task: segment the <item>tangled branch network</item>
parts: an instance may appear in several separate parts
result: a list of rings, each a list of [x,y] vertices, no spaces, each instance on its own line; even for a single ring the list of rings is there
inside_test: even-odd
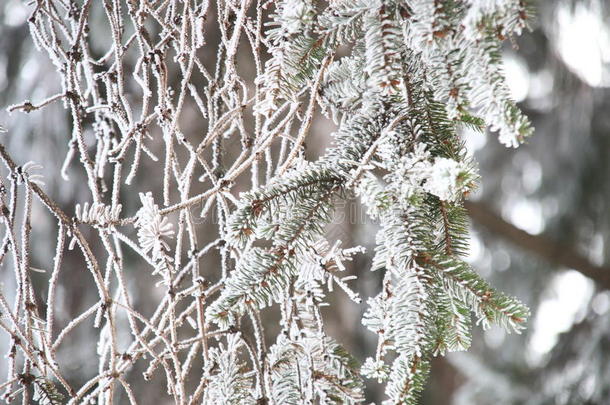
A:
[[[527,27],[532,13],[524,0],[100,0],[32,0],[28,25],[36,48],[47,55],[56,70],[62,91],[39,102],[28,101],[8,107],[13,114],[28,113],[60,103],[70,113],[72,129],[63,166],[47,169],[87,189],[88,198],[69,208],[51,199],[33,163],[19,165],[0,144],[0,155],[9,173],[1,188],[1,218],[5,230],[0,257],[4,269],[14,269],[15,291],[1,291],[1,326],[9,340],[8,377],[1,385],[5,401],[21,400],[23,404],[139,403],[134,386],[142,380],[162,381],[170,399],[177,404],[351,404],[365,401],[365,378],[384,383],[387,404],[415,404],[424,386],[432,357],[469,347],[472,320],[486,328],[493,324],[519,332],[529,313],[519,301],[494,289],[461,259],[467,250],[468,228],[462,200],[476,185],[478,173],[460,138],[461,128],[492,129],[503,144],[514,148],[532,133],[528,122],[511,99],[502,75],[501,44]],[[345,265],[365,250],[327,240],[324,232],[338,201],[356,196],[380,225],[371,269],[380,273],[379,293],[362,302]],[[325,330],[324,309],[330,294],[347,296],[355,307],[367,305],[361,322],[378,340],[377,348],[360,362]],[[32,204],[41,204],[57,223],[55,254],[48,264],[46,283],[33,283],[31,236],[37,233]],[[80,290],[92,299],[90,307],[65,323],[55,319],[62,307],[57,291],[67,292],[66,272],[83,272]],[[65,364],[72,349],[69,343],[81,329],[93,333],[91,367],[77,379]],[[304,151],[315,121],[324,115],[337,125],[330,145],[321,157],[307,159]],[[147,278],[158,282],[154,294],[141,288]],[[81,267],[67,264],[66,255],[77,255]],[[271,323],[267,314],[274,311],[278,319]]]

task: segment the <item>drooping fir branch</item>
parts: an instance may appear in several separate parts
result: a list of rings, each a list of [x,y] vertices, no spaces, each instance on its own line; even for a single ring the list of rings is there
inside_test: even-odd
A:
[[[416,356],[412,357],[405,355],[400,355],[394,363],[386,390],[386,394],[390,398],[382,403],[385,405],[412,405],[417,404],[421,393],[425,386],[430,368],[429,360],[421,358]]]
[[[401,357],[392,364],[393,375],[390,380],[400,377],[403,384],[409,386],[409,397],[401,398],[408,403],[416,403],[419,392],[413,390],[425,377],[425,369],[417,370],[418,365],[425,366],[432,355],[443,354],[447,351],[468,349],[470,342],[470,311],[474,312],[479,323],[486,327],[493,323],[519,332],[529,312],[518,301],[494,290],[464,263],[447,255],[447,247],[438,245],[434,230],[436,217],[428,215],[428,211],[415,208],[399,215],[386,213],[383,227],[378,236],[378,249],[374,265],[392,273],[390,281],[393,286],[386,285],[383,293],[374,301],[369,301],[370,306],[365,324],[380,336],[380,344],[383,348],[377,355],[376,362],[383,364],[386,351],[395,351]],[[366,373],[373,378],[380,378],[373,368]],[[438,253],[442,261],[436,261],[427,255]],[[410,368],[400,371],[401,364],[410,363]],[[388,395],[392,396],[391,389],[393,382],[388,386]],[[416,377],[419,381],[407,381]],[[384,367],[378,364],[377,369]]]
[[[221,296],[209,309],[210,317],[223,324],[234,318],[231,314],[243,313],[242,303],[253,303],[260,308],[280,299],[279,293],[286,285],[296,255],[302,254],[317,237],[322,234],[324,227],[331,219],[333,196],[340,196],[344,186],[350,181],[352,172],[357,169],[359,162],[387,126],[387,112],[374,118],[361,115],[348,122],[336,137],[336,145],[318,162],[300,171],[295,170],[267,186],[243,196],[241,205],[232,216],[229,222],[231,237],[229,241],[235,247],[242,248],[248,246],[242,259],[227,281],[225,290]],[[273,247],[264,249],[251,246],[257,240],[270,240]],[[356,143],[348,137],[355,129],[362,132]]]
[[[471,318],[471,312],[467,304],[460,300],[447,294],[442,287],[436,284],[434,290],[434,296],[433,300],[436,305],[438,313],[442,315],[435,319],[436,333],[434,337],[432,355],[444,355],[450,351],[457,351],[468,350],[471,344],[472,339],[471,334],[472,323]]]
[[[331,2],[328,8],[321,13],[318,20],[318,27],[317,31],[325,38],[325,42],[332,46],[336,46],[354,42],[361,38],[363,27],[363,20],[370,7],[370,2],[363,0],[339,0]]]
[[[457,131],[460,122],[481,124],[468,110],[471,105],[477,107],[484,120],[500,133],[500,141],[514,147],[530,133],[527,122],[516,111],[503,83],[498,38],[485,31],[474,40],[471,27],[462,26],[471,10],[462,3],[412,2],[405,6],[389,1],[374,1],[369,4],[337,2],[319,20],[305,16],[297,23],[286,25],[294,15],[308,9],[306,3],[294,2],[294,10],[287,12],[287,2],[282,3],[281,29],[313,39],[311,32],[326,34],[323,44],[353,43],[352,55],[331,63],[321,88],[323,108],[329,108],[340,123],[333,147],[319,161],[299,167],[244,196],[229,222],[232,246],[245,248],[219,299],[209,308],[208,315],[223,327],[237,321],[246,304],[260,308],[285,299],[285,292],[292,290],[303,255],[316,237],[321,235],[333,202],[329,196],[360,189],[363,195],[371,184],[374,167],[384,170],[383,183],[366,196],[370,210],[382,220],[374,266],[388,272],[383,292],[372,301],[365,324],[381,336],[375,359],[369,359],[363,372],[374,378],[390,379],[387,388],[390,403],[415,403],[424,385],[431,357],[452,350],[466,350],[470,343],[470,311],[485,328],[494,323],[519,331],[528,313],[518,301],[495,291],[459,258],[467,251],[467,221],[461,202],[477,181],[476,167],[467,158]],[[298,73],[304,67],[294,58],[278,62],[286,72],[292,71],[295,81],[286,85],[296,91],[314,76]],[[307,390],[305,386],[294,387],[302,379],[291,370],[284,370],[285,398],[301,398]],[[294,361],[299,355],[292,349],[278,352],[279,365]],[[390,351],[398,355],[388,376],[386,362]],[[364,81],[353,80],[363,69],[366,74]],[[333,28],[314,28],[318,24],[338,24]],[[272,248],[255,247],[267,239]],[[494,11],[496,18],[510,18]]]
[[[160,367],[176,403],[196,402],[259,403],[356,403],[364,401],[361,375],[386,382],[387,404],[415,404],[423,389],[432,356],[469,348],[472,316],[485,327],[495,322],[510,330],[521,330],[528,310],[516,300],[495,290],[462,260],[468,245],[468,228],[462,200],[476,186],[477,168],[465,152],[458,133],[461,125],[497,130],[501,143],[517,147],[531,132],[528,121],[517,108],[504,83],[500,50],[503,39],[519,34],[532,18],[527,3],[521,0],[337,0],[333,1],[293,0],[259,2],[253,19],[254,1],[218,1],[215,10],[220,37],[216,56],[214,69],[198,58],[208,36],[206,19],[211,15],[208,1],[141,3],[102,2],[112,39],[112,47],[96,60],[83,34],[97,28],[89,22],[89,12],[99,5],[91,1],[70,8],[65,18],[54,11],[65,8],[61,1],[49,0],[49,8],[36,8],[29,21],[37,46],[48,52],[61,77],[63,91],[34,107],[62,100],[72,113],[74,130],[63,172],[80,157],[92,196],[77,208],[75,221],[46,197],[41,188],[0,151],[8,164],[14,189],[4,223],[7,228],[6,253],[13,253],[21,298],[14,315],[0,294],[10,325],[3,324],[22,360],[12,356],[9,375],[16,381],[17,362],[50,370],[75,402],[113,403],[116,387],[123,387],[132,403],[136,403],[123,375],[147,353],[151,358],[146,377]],[[327,294],[336,286],[357,304],[361,300],[351,288],[342,263],[359,249],[342,249],[325,241],[324,232],[337,201],[355,192],[380,224],[372,270],[384,272],[382,290],[371,299],[362,323],[378,336],[377,348],[360,369],[353,358],[325,331],[323,313]],[[47,327],[33,327],[29,296],[35,295],[28,276],[29,218],[29,194],[36,194],[62,224],[51,284],[57,283],[66,235],[72,236],[83,252],[99,295],[97,304],[72,321],[53,341],[53,296],[50,292]],[[54,364],[54,350],[68,333],[97,311],[95,325],[106,324],[99,334],[100,371],[73,393]],[[168,289],[150,319],[133,310],[120,245],[125,245],[162,275]],[[131,218],[121,219],[120,197],[125,194],[124,182],[136,188],[141,151],[156,161],[150,147],[156,133],[162,133],[163,208],[143,189],[140,211]],[[338,126],[328,151],[316,162],[306,162],[302,152],[318,105]],[[218,242],[201,249],[194,215],[187,209],[202,201],[204,216],[218,206]],[[268,350],[260,313],[269,305],[280,306],[282,331]],[[201,140],[187,136],[181,113],[190,100],[209,127]],[[219,279],[211,286],[198,261],[213,248],[220,250]],[[24,188],[26,204],[21,244],[15,243],[16,191]],[[119,350],[117,312],[127,313],[132,341],[123,355]],[[241,77],[236,66],[236,55],[254,60],[256,79]],[[99,234],[104,249],[94,249],[84,238],[78,226],[90,226]],[[190,395],[187,382],[200,355],[204,364],[196,390]],[[238,198],[233,191],[249,169],[251,188]],[[228,139],[236,138],[243,149],[232,162]],[[199,175],[207,189],[192,197],[192,179]],[[245,335],[242,326],[246,314],[250,319],[255,339]],[[95,136],[96,155],[87,152],[90,128]],[[133,156],[133,164],[125,180],[123,163]],[[180,85],[173,86],[168,72],[178,73]],[[151,24],[162,27],[158,36],[145,28]],[[53,41],[59,29],[68,41]],[[24,312],[26,324],[16,321]],[[303,97],[309,101],[302,115]],[[128,232],[120,227],[135,224]],[[179,214],[175,225],[171,213]]]
[[[325,299],[323,288],[328,272],[335,273],[342,271],[344,260],[349,260],[356,251],[339,249],[337,244],[332,248],[324,241],[314,244],[311,254],[303,257],[301,271],[294,277],[290,290],[290,300],[283,303],[287,307],[282,319],[283,331],[270,349],[269,368],[271,372],[271,397],[278,403],[337,403],[356,404],[364,400],[363,391],[363,384],[358,372],[358,363],[347,351],[325,332],[320,311]]]
[[[289,218],[285,218],[282,222],[269,225],[268,231],[275,236],[273,240],[273,246],[267,249],[252,247],[248,249],[227,281],[223,293],[208,309],[209,316],[221,326],[227,326],[233,324],[237,316],[242,315],[245,309],[244,305],[253,305],[258,309],[270,305],[273,301],[280,302],[282,298],[282,294],[294,272],[294,267],[297,254],[303,252],[314,237],[322,233],[321,224],[329,221],[330,215],[329,207],[334,188],[326,190],[326,194],[310,200],[308,205],[303,202],[299,206],[300,213]]]
[[[365,70],[369,78],[369,86],[388,90],[399,85],[402,68],[401,55],[404,48],[399,27],[399,22],[395,20],[394,16],[390,9],[382,2],[378,2],[378,8],[374,7],[370,7],[364,19],[363,26],[365,30],[364,40],[365,46],[366,69]]]
[[[324,113],[328,109],[336,123],[342,114],[349,113],[354,113],[360,107],[362,100],[362,96],[366,89],[366,82],[365,77],[361,73],[364,69],[364,62],[363,58],[355,56],[342,57],[338,62],[331,65],[327,72],[325,80],[321,89],[321,103],[324,109]]]
[[[209,387],[203,397],[203,403],[220,403],[234,405],[253,405],[257,403],[254,395],[252,379],[244,373],[246,366],[239,357],[240,353],[243,349],[243,341],[238,334],[231,334],[227,339],[227,346],[221,345],[217,348],[212,348],[209,353],[211,361],[204,377],[209,380]]]
[[[426,257],[421,259],[427,264],[441,271],[445,288],[448,293],[468,304],[478,318],[477,322],[487,329],[493,324],[497,324],[509,330],[511,329],[517,332],[523,329],[525,320],[529,317],[529,310],[516,299],[505,295],[495,290],[464,262],[450,258],[439,257],[440,260]]]
[[[527,310],[517,301],[494,290],[458,258],[467,251],[467,219],[460,201],[472,188],[477,176],[474,166],[468,161],[456,132],[456,126],[449,119],[442,105],[436,102],[429,102],[425,92],[411,94],[414,99],[420,100],[419,107],[411,109],[411,114],[379,150],[377,165],[386,168],[385,185],[375,180],[373,175],[367,176],[361,184],[361,194],[370,211],[380,218],[382,227],[378,235],[374,269],[384,269],[391,274],[382,294],[371,302],[365,324],[380,336],[379,348],[375,359],[368,359],[364,372],[371,378],[383,379],[388,376],[383,371],[387,351],[395,351],[400,357],[393,363],[387,392],[394,403],[416,403],[431,356],[454,350],[466,350],[470,343],[470,311],[486,328],[491,322],[518,331],[528,314]],[[404,138],[419,141],[419,145],[414,147],[412,142],[401,142]],[[437,256],[443,259],[442,264],[432,258]]]

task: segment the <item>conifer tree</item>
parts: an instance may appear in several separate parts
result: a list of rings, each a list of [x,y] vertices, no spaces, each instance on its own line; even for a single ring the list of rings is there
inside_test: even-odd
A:
[[[60,207],[49,196],[33,163],[19,164],[0,146],[10,185],[2,187],[2,213],[5,232],[1,261],[14,268],[17,287],[12,305],[3,290],[0,303],[4,317],[0,323],[11,339],[6,397],[58,404],[62,396],[72,404],[95,400],[102,405],[116,402],[119,395],[138,401],[127,379],[138,378],[129,372],[144,363],[143,378],[162,378],[174,403],[356,404],[365,401],[364,378],[385,382],[386,404],[416,404],[426,382],[432,357],[470,347],[472,322],[486,329],[493,323],[518,333],[527,321],[528,309],[516,299],[496,290],[463,260],[468,248],[468,221],[462,201],[476,187],[478,172],[460,137],[461,128],[490,129],[508,147],[517,147],[533,132],[528,121],[512,101],[503,78],[501,44],[527,28],[533,13],[525,0],[334,0],[102,1],[43,0],[32,5],[28,22],[35,45],[49,56],[60,78],[61,92],[41,101],[17,103],[8,109],[29,113],[59,101],[70,113],[72,127],[65,164],[48,172],[81,178],[89,197],[74,207]],[[327,240],[325,230],[339,201],[358,198],[379,226],[371,271],[382,272],[379,293],[363,300],[351,286],[353,277],[343,275],[345,265],[364,250]],[[360,362],[324,329],[324,310],[330,294],[345,294],[355,305],[367,305],[361,324],[379,339],[376,351]],[[89,275],[95,304],[60,329],[55,326],[57,288],[66,266],[62,262],[68,248],[78,250]],[[29,239],[36,228],[31,211],[36,198],[58,223],[58,239],[47,286],[33,283]],[[97,328],[97,370],[78,386],[67,378],[58,352],[73,330],[84,326]],[[317,159],[306,158],[305,145],[319,111],[337,123],[330,147]],[[151,276],[163,292],[155,310],[137,307],[139,291],[132,281]],[[262,321],[271,306],[281,313],[277,335]],[[203,245],[202,219],[214,219],[215,240]],[[149,166],[161,183],[160,192],[145,186]],[[140,197],[135,207],[125,194]]]

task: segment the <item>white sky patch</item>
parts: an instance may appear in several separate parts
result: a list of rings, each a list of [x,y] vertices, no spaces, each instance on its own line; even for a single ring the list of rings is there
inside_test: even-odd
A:
[[[550,297],[542,302],[536,314],[533,324],[533,333],[528,346],[528,358],[533,364],[537,364],[553,347],[557,341],[559,334],[566,331],[572,326],[580,312],[584,310],[594,291],[593,282],[574,270],[570,270],[554,277],[546,292]]]
[[[537,72],[532,72],[529,77],[529,93],[530,97],[538,99],[546,98],[550,96],[553,88],[554,83],[554,79],[553,75],[549,69],[543,69]]]
[[[5,59],[1,57],[0,58],[0,91],[4,90],[6,86],[7,82],[6,70],[6,66],[7,64]]]
[[[508,53],[504,58],[504,70],[506,83],[509,88],[513,100],[517,102],[523,101],[527,96],[529,92],[530,80],[530,76],[526,65],[522,58],[516,55]]]
[[[537,160],[533,159],[528,159],[523,162],[521,181],[524,191],[528,194],[532,194],[541,186],[542,180],[542,169],[540,164]]]
[[[599,293],[593,298],[591,306],[594,312],[598,315],[604,315],[610,308],[610,292],[604,291]]]
[[[541,204],[536,201],[533,201],[525,199],[519,199],[511,204],[507,204],[507,212],[505,213],[509,221],[517,227],[533,235],[539,234],[544,230],[545,224]]]
[[[553,196],[548,196],[544,198],[541,201],[543,213],[546,218],[550,218],[558,214],[559,210],[559,202],[557,198]]]
[[[472,264],[478,261],[482,256],[484,252],[484,247],[478,234],[474,230],[470,229],[470,233],[471,237],[469,241],[469,245],[468,252],[467,256],[464,258],[466,262]]]
[[[605,257],[604,251],[605,253],[604,239],[603,235],[599,234],[595,234],[592,238],[589,244],[588,255],[590,261],[594,264],[601,267],[604,263]]]
[[[487,142],[487,138],[486,134],[478,131],[474,129],[464,126],[461,131],[461,136],[465,143],[465,146],[469,155],[472,156],[479,150],[484,147]]]
[[[19,72],[20,77],[24,82],[29,83],[33,80],[35,80],[34,78],[38,77],[39,66],[39,61],[34,58],[29,58],[26,62],[21,69],[20,74]]]
[[[494,271],[502,272],[507,270],[510,266],[511,262],[511,258],[509,254],[504,250],[502,249],[498,249],[493,252],[492,259],[492,264]]]
[[[484,336],[485,341],[487,345],[491,348],[495,349],[499,349],[504,342],[506,336],[506,332],[501,327],[495,326],[485,331]]]
[[[576,4],[573,13],[570,5],[564,3],[558,8],[556,17],[557,21],[558,51],[561,57],[570,69],[589,85],[596,87],[610,87],[610,73],[605,65],[610,64],[610,33],[601,19],[602,14],[599,3],[593,2],[589,6],[581,3]]]
[[[28,17],[28,9],[24,6],[22,1],[16,0],[10,0],[5,3],[4,12],[4,23],[8,26],[19,26],[25,23]]]

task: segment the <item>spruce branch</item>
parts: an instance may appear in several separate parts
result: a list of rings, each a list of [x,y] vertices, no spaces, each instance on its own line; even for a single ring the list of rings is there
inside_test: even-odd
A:
[[[133,405],[139,400],[138,378],[158,378],[175,404],[214,403],[364,403],[363,375],[385,383],[386,404],[416,404],[426,383],[431,357],[470,347],[471,313],[484,328],[494,323],[519,332],[529,312],[518,300],[497,291],[462,260],[468,246],[468,227],[463,198],[476,186],[478,173],[459,136],[459,126],[497,130],[501,143],[517,147],[532,131],[527,119],[516,107],[505,85],[500,52],[503,40],[527,29],[532,15],[525,1],[339,0],[217,1],[141,1],[70,2],[47,0],[34,4],[28,23],[34,44],[54,65],[61,89],[37,104],[28,101],[9,106],[9,111],[36,114],[52,104],[68,109],[71,130],[59,176],[83,187],[88,197],[68,209],[50,198],[32,162],[19,166],[0,144],[0,156],[8,170],[8,183],[0,185],[1,224],[6,230],[0,246],[0,264],[13,268],[15,295],[0,292],[1,326],[8,339],[6,398],[31,402],[58,403],[60,384],[70,404],[94,402],[108,405],[124,394]],[[371,217],[380,220],[371,270],[383,272],[381,289],[370,299],[361,323],[377,336],[377,346],[362,366],[327,331],[325,306],[335,307],[334,286],[357,306],[361,298],[343,264],[364,249],[327,240],[325,232],[339,203],[355,194],[361,198]],[[68,384],[62,351],[86,329],[94,338],[96,366]],[[49,281],[39,284],[31,273],[38,257],[34,232],[48,232],[34,219],[45,214],[58,224]],[[60,297],[73,293],[65,270],[76,259],[91,275],[77,288],[91,303],[63,324]],[[314,126],[318,108],[337,124],[329,148],[315,161],[303,149]],[[267,327],[265,312],[270,305],[280,309],[279,328]],[[157,295],[141,289],[155,286],[164,285]],[[584,271],[602,279],[601,268]],[[85,173],[82,179],[67,174],[75,169]],[[45,317],[38,299],[46,296]],[[66,257],[74,247],[83,254]],[[133,369],[145,370],[142,376],[128,372]]]

